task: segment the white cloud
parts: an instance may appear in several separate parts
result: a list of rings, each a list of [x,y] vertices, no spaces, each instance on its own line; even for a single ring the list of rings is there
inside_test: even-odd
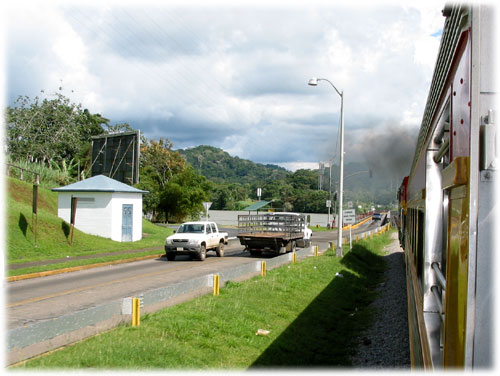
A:
[[[441,6],[428,4],[402,7],[397,4],[385,3],[358,8],[343,2],[340,7],[326,2],[268,6],[246,4],[235,6],[194,6],[127,3],[108,1],[85,3],[38,3],[26,1],[9,9],[8,85],[9,99],[21,95],[37,95],[40,89],[54,92],[61,83],[71,94],[71,99],[115,122],[127,121],[150,137],[168,137],[178,147],[195,146],[202,142],[222,147],[233,155],[273,163],[311,163],[332,154],[339,120],[340,97],[325,83],[315,88],[307,86],[307,80],[313,76],[329,78],[345,94],[346,136],[352,142],[358,129],[375,129],[383,123],[403,124],[407,127],[416,127],[421,119],[439,41],[434,35],[444,21],[440,15]]]

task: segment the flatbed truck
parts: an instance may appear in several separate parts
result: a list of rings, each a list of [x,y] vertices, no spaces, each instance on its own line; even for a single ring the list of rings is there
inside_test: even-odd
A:
[[[307,226],[306,219],[304,215],[296,213],[266,213],[260,214],[238,215],[238,238],[240,242],[251,255],[256,256],[260,256],[263,252],[277,254],[282,254],[288,252],[294,252],[297,247],[308,247],[310,243],[312,232]]]

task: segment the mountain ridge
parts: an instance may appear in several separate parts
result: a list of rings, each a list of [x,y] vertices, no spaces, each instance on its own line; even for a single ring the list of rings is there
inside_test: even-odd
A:
[[[300,169],[293,172],[277,165],[259,163],[238,157],[234,157],[222,149],[213,146],[202,145],[192,148],[177,150],[196,171],[208,179],[217,183],[250,185],[253,189],[257,186],[275,185],[277,184],[283,186],[297,179],[299,175],[307,176],[305,185],[312,190],[319,190],[320,183],[323,191],[330,191],[330,172],[327,165],[323,170],[315,169]],[[395,202],[396,192],[400,182],[388,178],[372,171],[367,163],[353,162],[344,164],[344,201],[385,202]],[[338,188],[339,166],[333,164],[331,174],[331,187],[332,195]]]

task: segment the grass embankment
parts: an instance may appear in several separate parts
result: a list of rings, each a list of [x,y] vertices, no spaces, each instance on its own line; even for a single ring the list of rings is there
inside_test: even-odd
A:
[[[143,316],[139,328],[126,325],[55,352],[29,361],[16,368],[43,369],[57,368],[98,369],[252,369],[282,367],[350,367],[350,358],[355,352],[362,331],[367,328],[374,316],[369,304],[377,297],[374,288],[382,280],[385,263],[380,255],[383,247],[391,241],[387,233],[372,239],[360,241],[340,260],[330,251],[319,257],[313,257],[269,271],[265,277],[259,276],[244,282],[230,282],[220,289],[220,296],[208,295]],[[264,336],[256,335],[258,329],[268,330],[269,334]]]
[[[321,232],[332,231],[336,231],[339,230],[335,227],[336,228],[328,228],[325,226],[309,226],[309,227],[312,231],[313,232]]]
[[[118,242],[97,236],[89,235],[74,229],[73,243],[70,247],[70,225],[57,216],[57,193],[45,188],[39,187],[38,198],[38,217],[36,223],[32,216],[32,184],[27,183],[13,178],[7,178],[7,264],[13,264],[44,260],[49,260],[104,253],[132,249],[138,249],[137,253],[122,255],[115,255],[92,259],[75,260],[70,262],[18,269],[8,271],[8,276],[58,269],[69,267],[114,260],[161,253],[165,237],[172,233],[171,229],[159,227],[143,219],[143,239],[136,242]],[[34,225],[37,225],[37,238],[35,243]]]

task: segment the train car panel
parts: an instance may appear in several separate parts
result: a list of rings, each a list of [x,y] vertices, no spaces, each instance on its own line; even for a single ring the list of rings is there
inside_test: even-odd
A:
[[[471,148],[470,167],[471,165],[469,194],[470,216],[469,241],[470,246],[469,267],[467,334],[466,351],[466,366],[480,368],[492,365],[494,344],[493,337],[493,322],[494,312],[492,299],[494,284],[493,272],[494,252],[498,243],[494,237],[498,230],[498,197],[495,192],[495,183],[498,179],[497,165],[500,141],[498,127],[494,122],[497,102],[497,84],[495,68],[498,64],[497,47],[493,25],[498,25],[497,10],[487,6],[481,6],[481,11],[472,13],[472,29],[471,106],[471,145],[480,145],[476,148]]]
[[[448,240],[448,245],[446,259],[446,295],[445,304],[446,310],[445,314],[444,337],[444,354],[443,365],[446,367],[463,367],[465,364],[465,346],[466,330],[467,308],[467,294],[463,293],[467,291],[468,279],[468,261],[469,255],[468,232],[469,220],[468,216],[469,210],[467,192],[467,186],[464,185],[451,190],[449,199]]]
[[[456,157],[465,156],[469,156],[470,142],[470,63],[470,35],[469,31],[464,31],[459,44],[459,50],[456,59],[458,63],[457,69],[454,73],[451,88],[452,94],[451,103],[452,117],[451,115],[450,160],[452,160]]]
[[[494,189],[498,158],[499,133],[494,121],[496,88],[486,77],[493,78],[492,50],[495,45],[492,41],[493,18],[491,7],[455,4],[442,11],[446,18],[440,49],[409,177],[404,180],[398,192],[400,207],[400,241],[405,251],[408,312],[412,366],[425,369],[453,368],[483,368],[493,366],[493,307],[492,266],[495,242],[493,238],[498,220],[498,207]]]

